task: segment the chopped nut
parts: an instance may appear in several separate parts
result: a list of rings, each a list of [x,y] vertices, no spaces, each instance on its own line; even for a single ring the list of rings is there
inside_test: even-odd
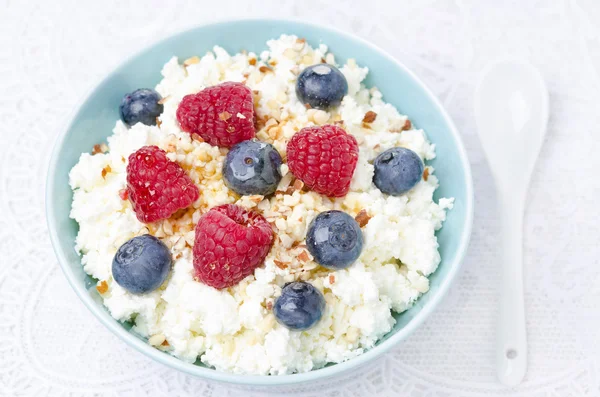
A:
[[[97,144],[93,146],[92,155],[94,155],[102,152],[101,147],[101,145],[99,144]]]
[[[107,292],[108,290],[108,285],[106,281],[104,280],[102,281],[101,281],[99,285],[96,286],[97,291],[101,294],[103,294]]]
[[[365,226],[369,221],[372,218],[370,217],[365,209],[363,209],[356,215],[355,219],[361,228]]]
[[[371,123],[376,120],[377,115],[378,114],[372,111],[368,111],[364,116],[363,120],[363,123]]]
[[[229,112],[225,111],[219,114],[219,119],[223,121],[225,121],[231,118],[231,114]]]
[[[362,122],[362,128],[369,129],[371,129],[371,127],[370,123],[368,123]]]
[[[333,274],[329,274],[328,280],[330,285],[335,283],[335,275]]]
[[[423,173],[423,178],[426,182],[428,180],[429,172],[429,168],[425,168],[424,172]]]
[[[274,262],[277,267],[281,269],[284,269],[288,267],[289,266],[285,263],[281,261],[277,260],[274,259]]]
[[[272,60],[268,62],[272,67],[273,65],[273,67],[277,65],[277,61],[276,60]]]
[[[304,38],[297,38],[296,41],[298,43],[305,43],[306,41],[306,39]]]
[[[321,59],[321,63],[326,63],[326,60],[323,56]]]
[[[185,67],[189,66],[193,64],[196,64],[200,62],[200,58],[198,56],[194,56],[187,59],[183,62],[183,64]]]
[[[105,178],[108,173],[112,171],[112,170],[110,166],[111,165],[107,165],[102,169],[101,174],[102,178]]]
[[[166,235],[168,236],[173,235],[173,226],[171,222],[167,221],[166,221],[164,222],[163,223],[163,229]]]
[[[259,67],[259,71],[262,73],[273,72],[273,70],[269,67],[264,65]]]
[[[297,190],[301,190],[304,186],[304,182],[298,179],[296,179],[293,184],[294,189]]]
[[[162,122],[159,117],[158,115],[155,120],[156,120],[156,124],[158,128],[159,127],[160,128],[162,124]]]
[[[162,334],[154,334],[156,335],[152,335],[148,340],[148,343],[153,346],[158,346],[165,342],[166,340],[165,336]]]
[[[257,58],[250,58],[248,61],[249,64],[252,65],[256,65],[257,60],[255,59]]]
[[[303,262],[306,262],[310,260],[310,258],[307,252],[308,251],[303,250],[298,256],[298,259]]]
[[[312,108],[310,104],[308,103],[307,103],[304,105],[306,109],[311,109]]]
[[[402,129],[403,130],[410,130],[412,128],[412,124],[410,120],[407,119]]]
[[[194,140],[200,142],[204,142],[204,140],[200,135],[196,133],[192,133],[191,135]]]
[[[165,97],[161,98],[158,102],[158,104],[164,104],[169,98],[170,100],[170,97],[172,96],[168,95]]]
[[[274,301],[270,300],[266,302],[266,306],[267,310],[272,310],[273,306],[273,302]]]
[[[242,113],[238,112],[236,115],[236,117],[240,118],[241,119],[246,119],[246,118]]]
[[[165,339],[161,344],[161,346],[166,346],[164,347],[170,346],[169,342]]]

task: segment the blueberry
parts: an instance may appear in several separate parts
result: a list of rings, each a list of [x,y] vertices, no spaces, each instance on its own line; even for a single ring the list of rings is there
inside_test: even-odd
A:
[[[281,157],[277,150],[270,144],[252,140],[248,140],[239,143],[232,148],[228,153],[224,162],[223,169],[223,174],[226,185],[231,189],[241,195],[268,195],[274,193],[281,179],[280,167],[282,163]]]
[[[424,164],[418,155],[413,151],[409,149],[400,147],[396,147],[387,150],[377,156],[374,162],[374,174],[373,181],[377,188],[384,193],[395,196],[403,194],[413,188],[421,179],[424,169]]]
[[[129,126],[132,126],[139,122],[140,122],[146,125],[157,125],[156,118],[163,112],[164,106],[158,103],[161,99],[161,96],[155,91],[151,89],[138,89],[124,96],[119,107],[121,119]]]
[[[321,109],[325,110],[331,107],[339,105],[348,91],[348,85],[345,76],[334,66],[323,63],[310,66],[303,70],[298,77],[296,87],[296,94],[298,99],[305,104],[309,104],[313,108]]]
[[[113,278],[119,285],[128,291],[135,294],[141,294],[150,292],[156,289],[165,281],[171,268],[172,258],[169,250],[165,244],[155,237],[147,234],[132,238],[121,246],[113,258],[112,269]]]
[[[291,329],[298,330],[304,330],[310,328],[319,321],[325,308],[325,301],[321,292],[312,285],[306,282],[300,281],[288,283],[283,287],[281,295],[276,301],[273,307],[274,314],[279,323]]]
[[[306,241],[308,250],[320,265],[328,268],[337,269],[342,269],[351,265],[360,255],[363,245],[363,237],[360,227],[353,217],[342,211],[333,210],[320,213],[311,223],[308,229]]]

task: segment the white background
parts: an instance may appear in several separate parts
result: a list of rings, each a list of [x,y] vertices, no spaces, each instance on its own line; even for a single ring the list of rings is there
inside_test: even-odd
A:
[[[461,274],[443,304],[414,335],[370,369],[343,382],[293,390],[295,396],[365,396],[455,397],[487,395],[534,396],[600,396],[600,234],[598,230],[600,186],[600,5],[597,0],[527,1],[405,0],[344,2],[325,0],[225,0],[53,1],[41,2],[0,0],[0,396],[263,396],[258,392],[245,392],[182,375],[147,359],[110,334],[81,304],[67,284],[52,252],[44,220],[44,181],[51,146],[63,122],[84,93],[121,60],[149,41],[186,27],[228,17],[261,16],[292,16],[350,31],[377,44],[409,66],[438,94],[459,127],[469,153],[476,190],[475,223],[471,246]],[[494,191],[472,120],[474,78],[488,60],[505,54],[526,58],[540,68],[550,88],[551,111],[548,137],[537,166],[528,199],[525,227],[525,282],[529,340],[529,372],[521,387],[510,390],[496,384],[493,354],[499,271]]]

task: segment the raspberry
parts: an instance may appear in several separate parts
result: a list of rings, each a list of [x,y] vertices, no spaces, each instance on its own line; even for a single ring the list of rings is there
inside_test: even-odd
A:
[[[226,288],[236,284],[249,275],[260,265],[266,256],[271,246],[273,237],[272,229],[263,216],[255,212],[249,211],[236,205],[229,204],[215,207],[203,215],[199,220],[195,230],[195,241],[193,249],[194,265],[196,278],[208,285],[218,289]]]
[[[358,146],[355,138],[347,133],[340,127],[333,125],[305,127],[291,138],[287,145],[287,160],[289,168],[292,174],[315,192],[331,197],[341,197],[347,194],[358,159]]]
[[[255,115],[251,90],[242,83],[227,82],[207,88],[195,94],[185,96],[180,103],[176,113],[178,122],[183,130],[193,135],[197,134],[205,141],[214,146],[226,147],[228,148],[242,141],[252,139],[255,135]]]
[[[155,146],[144,146],[129,156],[129,162],[127,166],[127,193],[139,221],[149,223],[168,218],[180,209],[188,207],[199,198],[199,191],[190,178],[178,163],[169,160],[166,156],[166,152]]]

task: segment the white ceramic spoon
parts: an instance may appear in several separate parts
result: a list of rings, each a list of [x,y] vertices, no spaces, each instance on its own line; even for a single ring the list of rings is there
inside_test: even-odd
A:
[[[497,364],[498,378],[503,384],[511,386],[519,384],[525,375],[527,366],[527,350],[522,267],[523,218],[526,198],[531,175],[546,133],[548,116],[548,91],[539,71],[526,62],[514,60],[501,60],[489,64],[483,71],[475,93],[475,118],[480,139],[494,178],[497,192],[501,230],[499,246],[502,269],[502,282],[497,347]]]

